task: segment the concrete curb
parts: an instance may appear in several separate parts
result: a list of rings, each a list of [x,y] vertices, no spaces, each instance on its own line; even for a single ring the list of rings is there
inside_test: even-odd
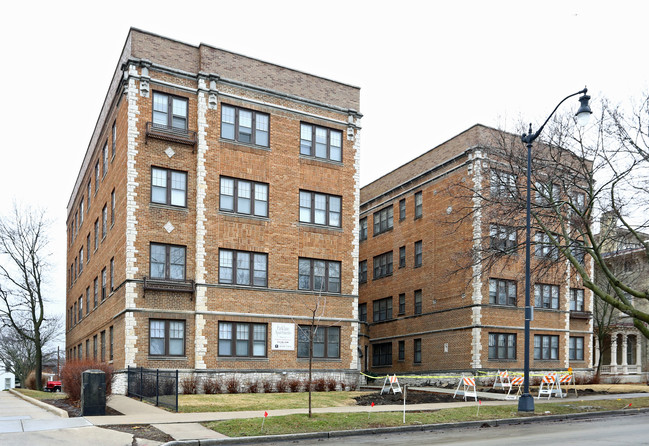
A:
[[[69,418],[67,411],[64,410],[43,402],[34,398],[22,394],[22,393],[18,392],[13,389],[9,389],[9,392],[30,403],[50,412],[60,417],[65,418]]]
[[[638,409],[624,409],[620,410],[556,415],[546,415],[505,419],[474,421],[455,423],[446,423],[422,425],[415,425],[345,431],[318,432],[280,435],[194,440],[178,440],[165,443],[161,446],[212,446],[228,444],[244,444],[283,441],[287,442],[292,441],[310,439],[321,439],[373,435],[391,433],[422,431],[433,431],[466,428],[479,428],[485,426],[492,427],[535,422],[572,420],[598,418],[602,418],[606,416],[620,416],[633,415],[649,412],[649,408],[640,408]]]

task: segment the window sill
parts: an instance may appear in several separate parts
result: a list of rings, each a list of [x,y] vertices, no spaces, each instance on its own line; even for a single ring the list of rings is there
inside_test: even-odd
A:
[[[186,213],[189,211],[188,207],[184,206],[177,206],[160,203],[150,202],[149,204],[149,208],[155,208],[171,210],[177,211],[181,211]]]
[[[234,357],[230,356],[219,356],[216,358],[220,361],[247,361],[264,362],[268,362],[268,357],[256,357],[238,356]]]
[[[231,147],[235,149],[238,148],[235,146],[237,146],[254,149],[258,150],[269,151],[270,153],[271,149],[270,146],[262,146],[249,143],[242,142],[223,138],[219,138],[219,142],[231,145],[236,147]]]
[[[318,229],[326,231],[339,232],[343,232],[342,227],[323,225],[305,222],[298,222],[299,227],[304,227],[308,229]]]
[[[391,273],[389,274],[387,274],[383,276],[373,277],[373,281],[388,277],[390,277],[394,274]]]
[[[517,359],[506,359],[492,358],[488,358],[488,361],[501,362],[506,362],[513,363],[517,362]]]
[[[321,362],[342,362],[341,358],[317,358],[315,357],[311,359],[314,361]],[[306,357],[300,357],[296,359],[299,362],[308,362],[310,358]]]
[[[393,227],[388,229],[387,229],[383,231],[377,233],[373,233],[373,237],[376,237],[382,234],[388,233],[392,231],[393,231]]]
[[[251,220],[259,222],[270,222],[270,218],[268,217],[254,215],[244,214],[226,211],[220,210],[216,213],[223,216],[239,219]]]
[[[148,360],[152,360],[173,361],[185,361],[188,359],[187,356],[169,356],[161,355],[159,356],[155,355],[148,355]]]
[[[309,164],[315,164],[324,163],[332,166],[343,167],[344,165],[342,161],[338,161],[332,160],[325,158],[320,158],[318,157],[301,154],[300,153],[299,158],[301,162],[303,161]]]

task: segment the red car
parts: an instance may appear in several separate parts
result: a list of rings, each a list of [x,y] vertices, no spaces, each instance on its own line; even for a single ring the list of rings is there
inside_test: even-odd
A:
[[[44,391],[55,392],[60,392],[61,390],[61,381],[54,381],[48,380],[45,387]]]

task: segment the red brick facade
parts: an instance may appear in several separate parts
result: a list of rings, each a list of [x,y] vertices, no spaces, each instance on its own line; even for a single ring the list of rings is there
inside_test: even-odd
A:
[[[339,329],[339,353],[334,352],[335,332],[323,358],[313,362],[316,370],[346,374],[357,371],[357,350],[358,170],[360,131],[359,88],[353,87],[207,46],[196,47],[133,29],[131,30],[68,206],[68,237],[67,350],[70,357],[93,355],[93,337],[106,330],[106,359],[118,370],[131,366],[206,371],[305,371],[309,362],[298,355],[298,324],[308,324],[317,304],[319,325]],[[257,216],[225,210],[220,206],[222,177],[265,186],[266,193],[250,197],[266,203],[268,213]],[[316,259],[331,262],[332,292],[306,291],[298,287],[298,259]],[[249,323],[248,356],[227,356],[220,351],[219,323]],[[301,126],[304,122],[326,133],[331,159],[301,154]],[[300,213],[300,191],[327,198],[327,224],[307,223]],[[181,344],[169,325],[163,328],[164,354],[154,353],[150,341],[151,320],[184,322],[181,354],[171,354]],[[160,202],[160,183],[153,185],[154,168],[174,179],[185,178],[184,192],[168,182],[164,194],[179,193],[186,203]],[[153,126],[155,95],[174,104],[161,119],[177,114],[188,122],[162,128]],[[276,350],[271,342],[273,322],[295,326],[292,350]],[[232,270],[241,283],[253,283],[253,276],[264,282],[261,286],[229,285],[225,268],[219,264],[221,251],[241,252]],[[238,132],[233,139],[222,133],[223,105],[244,111],[235,119]],[[265,118],[268,144],[244,143],[248,111],[255,114],[252,131],[261,142]],[[152,260],[166,249],[162,269],[153,271]],[[99,277],[99,299],[96,307],[93,300],[93,278]],[[106,297],[101,299],[101,271],[107,269]],[[102,236],[102,207],[107,204],[107,234]],[[80,296],[84,296],[81,320],[73,311]],[[335,160],[335,135],[340,135],[341,160]],[[83,271],[74,266],[82,246],[84,250]],[[102,148],[108,146],[107,171],[104,176]],[[98,248],[94,246],[94,221],[99,220]],[[74,223],[84,200],[84,223]],[[184,250],[182,268],[171,258]],[[111,194],[115,190],[114,223],[111,218]],[[114,259],[113,289],[110,285],[110,259]],[[86,313],[86,287],[90,288],[90,311]],[[99,185],[95,180],[94,168],[99,159]],[[171,277],[171,269],[185,278]],[[88,257],[87,235],[92,242]],[[164,270],[164,281],[155,279]],[[109,332],[114,333],[111,349]],[[251,264],[244,263],[249,252]]]
[[[486,149],[497,131],[476,125],[361,189],[360,218],[367,221],[367,240],[361,237],[359,262],[367,262],[367,281],[359,286],[360,306],[366,305],[367,321],[361,328],[361,342],[364,355],[361,368],[379,375],[387,373],[429,373],[443,370],[522,369],[524,346],[524,276],[525,258],[523,254],[512,254],[507,262],[498,262],[490,268],[483,265],[469,266],[475,243],[489,237],[491,220],[476,204],[477,195],[468,192],[482,188],[488,193],[491,160]],[[531,360],[532,369],[590,368],[592,361],[592,321],[586,312],[579,314],[569,311],[570,288],[584,289],[577,274],[563,262],[558,262],[541,278],[532,277],[532,302],[534,298],[534,284],[546,284],[559,286],[559,304],[557,309],[536,309],[531,326],[530,356],[534,357],[534,336],[557,336],[549,342],[558,341],[558,358],[550,360]],[[489,305],[489,279],[507,280],[516,285],[514,305]],[[509,358],[489,357],[489,334],[497,340],[499,336],[515,350]],[[384,232],[374,235],[374,215],[391,207],[393,211],[393,224]],[[376,279],[374,260],[377,256],[392,252],[392,272]],[[569,361],[569,337],[583,338],[583,360]],[[375,303],[385,297],[392,300],[392,315],[385,315],[383,302]],[[421,266],[415,265],[415,245],[421,243]],[[585,309],[592,309],[592,294],[585,289]],[[415,196],[421,194],[421,215],[415,215]],[[405,265],[400,263],[400,250],[405,246]],[[400,203],[405,202],[405,219],[400,216]],[[421,292],[421,304],[415,302],[415,293]],[[400,306],[400,295],[405,295],[405,306]],[[517,237],[524,237],[524,230]]]

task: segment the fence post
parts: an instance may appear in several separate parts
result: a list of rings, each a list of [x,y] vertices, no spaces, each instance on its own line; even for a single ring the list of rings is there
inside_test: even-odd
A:
[[[142,389],[143,385],[143,367],[141,367],[140,374],[140,398],[141,402],[143,398],[143,393]]]
[[[127,396],[131,397],[130,396],[130,365],[128,365],[127,368]]]
[[[178,412],[178,396],[179,376],[178,369],[176,369],[176,406],[175,411]]]
[[[159,369],[156,369],[156,407],[160,406],[159,405]]]

